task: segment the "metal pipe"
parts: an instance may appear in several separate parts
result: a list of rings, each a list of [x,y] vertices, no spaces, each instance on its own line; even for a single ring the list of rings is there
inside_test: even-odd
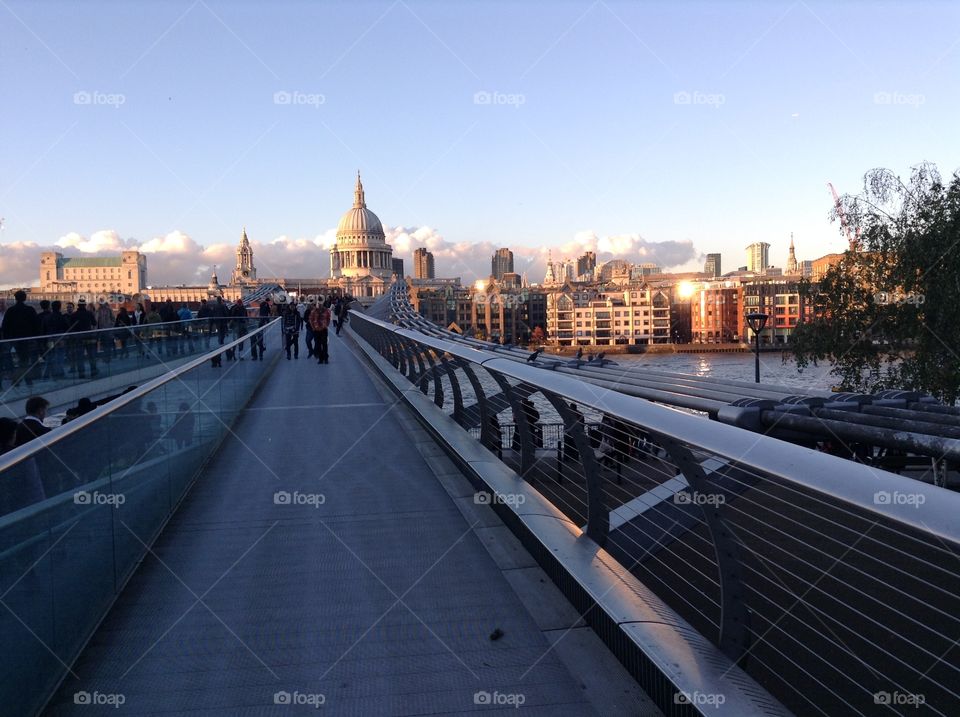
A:
[[[763,424],[769,427],[784,428],[862,443],[907,451],[940,459],[944,458],[960,462],[960,440],[907,431],[892,431],[864,425],[769,410],[761,412],[760,419]]]
[[[936,423],[864,414],[855,412],[822,408],[816,408],[811,411],[813,415],[821,418],[897,430],[905,430],[909,432],[940,436],[952,438],[960,438],[960,426],[946,426]]]
[[[898,418],[902,420],[911,420],[943,425],[960,427],[960,417],[954,417],[949,415],[925,413],[926,412],[882,406],[876,406],[867,404],[860,407],[861,413],[894,418]]]

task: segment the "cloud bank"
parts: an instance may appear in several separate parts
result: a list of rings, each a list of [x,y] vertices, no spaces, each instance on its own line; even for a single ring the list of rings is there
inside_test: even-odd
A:
[[[116,230],[99,230],[88,236],[75,232],[68,233],[49,246],[19,241],[0,243],[0,287],[36,286],[39,282],[39,259],[42,251],[58,251],[68,256],[96,256],[116,254],[125,249],[138,249],[147,255],[148,283],[152,285],[183,284],[206,284],[215,266],[221,281],[227,281],[235,263],[236,244],[221,243],[204,246],[180,229],[145,241],[122,238]],[[548,255],[554,260],[575,259],[586,251],[596,251],[599,263],[616,258],[637,262],[653,262],[667,270],[687,266],[702,257],[690,241],[651,242],[638,234],[598,235],[592,231],[581,231],[568,241],[552,247],[513,246],[515,271],[526,274],[531,282],[540,282],[545,274]],[[385,227],[387,242],[393,246],[394,257],[403,258],[406,274],[412,273],[412,254],[415,249],[423,247],[434,253],[437,276],[459,276],[467,283],[490,275],[490,257],[501,244],[489,242],[470,243],[449,241],[431,226],[415,227]],[[317,278],[329,276],[329,250],[335,242],[336,229],[331,228],[311,238],[282,235],[265,242],[251,240],[258,277]]]

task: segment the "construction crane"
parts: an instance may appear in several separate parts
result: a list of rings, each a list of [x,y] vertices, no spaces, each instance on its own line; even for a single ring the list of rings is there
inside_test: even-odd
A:
[[[828,187],[830,188],[835,204],[835,208],[841,223],[844,233],[848,240],[850,251],[855,251],[859,248],[860,240],[860,232],[859,227],[854,231],[849,224],[840,199],[832,183],[828,182]]]

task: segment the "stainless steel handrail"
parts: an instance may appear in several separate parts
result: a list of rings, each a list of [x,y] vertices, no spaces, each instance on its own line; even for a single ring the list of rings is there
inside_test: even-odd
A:
[[[721,423],[708,421],[606,388],[588,384],[576,378],[530,366],[483,351],[407,329],[358,313],[356,319],[372,323],[381,329],[558,395],[599,412],[611,415],[677,441],[696,446],[744,467],[820,493],[926,533],[932,533],[951,541],[960,542],[960,525],[955,518],[960,512],[960,495],[889,472]],[[911,505],[874,502],[877,491],[898,491],[925,495],[926,501],[921,512]]]

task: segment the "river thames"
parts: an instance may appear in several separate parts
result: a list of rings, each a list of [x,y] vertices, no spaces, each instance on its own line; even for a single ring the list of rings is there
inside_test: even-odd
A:
[[[650,369],[727,380],[754,381],[755,356],[751,353],[716,353],[686,354],[619,354],[610,358],[622,366],[642,366]],[[780,352],[761,353],[761,382],[777,384],[805,389],[816,389],[829,390],[838,380],[830,374],[831,364],[824,362],[799,369],[791,357],[784,361]]]

